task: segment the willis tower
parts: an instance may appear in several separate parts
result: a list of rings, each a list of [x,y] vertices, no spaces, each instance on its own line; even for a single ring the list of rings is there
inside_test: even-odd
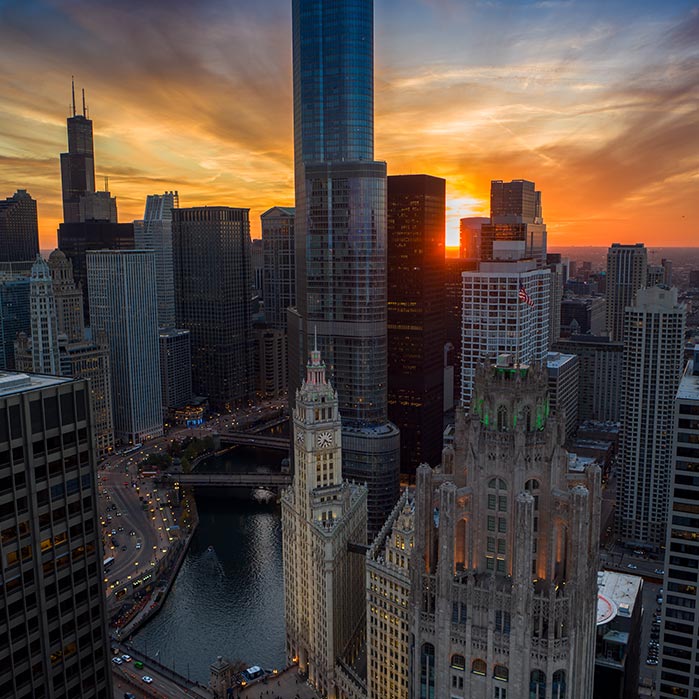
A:
[[[368,484],[369,535],[377,533],[397,500],[399,484],[399,431],[387,419],[387,316],[386,163],[374,161],[373,126],[373,0],[293,0],[293,50],[297,306],[289,310],[289,361],[291,402],[295,399],[315,333],[332,382],[338,392],[342,419],[343,477]]]

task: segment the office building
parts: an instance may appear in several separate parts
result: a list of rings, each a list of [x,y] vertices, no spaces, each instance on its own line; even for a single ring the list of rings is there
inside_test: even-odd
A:
[[[0,201],[0,262],[10,262],[34,260],[39,253],[37,204],[27,191],[20,189],[12,196]]]
[[[58,226],[58,247],[72,264],[74,283],[88,293],[84,294],[83,307],[84,323],[90,326],[89,306],[90,298],[87,279],[86,257],[89,251],[108,249],[113,250],[130,250],[134,248],[134,227],[132,223],[114,223],[103,221],[78,222],[72,223],[63,223]]]
[[[671,525],[668,533],[665,557],[664,602],[662,606],[658,692],[659,699],[674,699],[678,697],[695,697],[699,685],[699,664],[696,657],[696,643],[699,636],[698,595],[697,590],[699,559],[699,513],[696,508],[699,497],[699,483],[695,474],[699,471],[699,346],[695,346],[693,359],[687,362],[674,402],[673,430],[674,434],[669,521]]]
[[[461,401],[464,409],[468,410],[476,368],[485,358],[491,360],[501,353],[510,352],[523,363],[544,363],[548,351],[549,329],[549,313],[551,273],[549,269],[537,269],[534,260],[521,260],[514,262],[481,262],[478,271],[462,273],[462,294]],[[529,302],[522,298],[522,289]]]
[[[480,260],[485,261],[498,260],[497,251],[492,245],[497,241],[524,241],[524,251],[523,258],[534,259],[539,267],[546,267],[547,245],[547,231],[542,217],[541,192],[536,190],[534,183],[526,180],[515,180],[508,182],[494,179],[491,183],[491,209],[490,222],[481,225],[481,249]]]
[[[581,296],[570,296],[561,300],[560,317],[560,337],[565,338],[574,335],[583,335],[604,336],[606,328],[606,303],[604,297]]]
[[[576,430],[578,423],[579,368],[579,358],[575,355],[556,352],[548,352],[546,359],[546,366],[548,378],[549,400],[549,406],[552,413],[564,415],[566,438],[570,438]]]
[[[661,265],[648,265],[645,286],[648,287],[660,285],[664,284],[665,270]]]
[[[105,191],[87,192],[81,195],[79,203],[79,221],[82,223],[96,221],[100,221],[112,223],[118,223],[116,198],[111,196],[110,191],[104,190]]]
[[[344,475],[369,486],[369,532],[377,533],[398,499],[400,433],[387,419],[386,260],[386,163],[374,161],[373,124],[373,0],[352,0],[340,3],[295,0],[292,4],[296,215],[295,219],[296,307],[289,315],[289,394],[292,401],[303,376],[305,360],[315,332],[333,382],[338,391],[343,422]]]
[[[115,438],[124,444],[140,443],[149,438],[162,435],[161,393],[154,254],[149,251],[123,251],[102,250],[87,252],[88,292],[91,299],[92,332],[97,336],[103,332],[109,349],[112,384],[112,410]]]
[[[388,177],[387,253],[388,265],[387,299],[388,303],[387,329],[388,347],[388,417],[400,430],[400,468],[402,474],[414,475],[419,463],[438,464],[441,456],[444,376],[443,348],[445,343],[444,257],[446,180],[428,175],[399,175]]]
[[[80,342],[84,340],[85,331],[83,309],[83,288],[75,284],[72,264],[60,249],[56,249],[49,255],[48,264],[51,273],[52,283],[56,309],[58,332],[65,335],[69,342]]]
[[[5,612],[0,618],[0,696],[16,699],[107,699],[112,697],[110,653],[102,576],[102,552],[98,516],[92,417],[87,381],[49,376],[0,372],[0,482],[4,483],[0,497],[1,571],[0,605]]]
[[[6,273],[0,273],[0,369],[11,370],[16,369],[14,343],[19,333],[31,334],[30,293],[30,277],[25,275]]]
[[[262,296],[264,300],[265,320],[269,326],[286,331],[287,323],[287,308],[295,306],[296,301],[295,276],[295,238],[294,229],[295,211],[293,207],[283,207],[275,206],[261,214],[261,221],[263,252],[263,289]]]
[[[367,635],[366,646],[367,668],[367,699],[408,699],[410,683],[410,639],[411,605],[410,560],[414,545],[415,507],[412,493],[406,489],[399,499],[391,514],[370,547],[366,559],[366,595]]]
[[[601,491],[599,466],[589,465],[580,473],[569,475],[561,418],[549,415],[545,368],[515,363],[511,355],[499,357],[496,365],[481,364],[475,377],[471,414],[457,411],[454,445],[445,449],[440,470],[418,467],[415,504],[410,603],[411,699],[426,697],[457,697],[465,699],[541,698],[592,699],[594,673],[597,599],[597,571]]]
[[[635,303],[626,309],[625,320],[621,399],[622,411],[622,435],[620,445],[620,471],[617,492],[617,528],[623,541],[629,545],[657,550],[665,544],[666,526],[669,510],[674,402],[682,372],[686,307],[678,302],[676,289],[657,287],[638,290]]]
[[[471,260],[480,260],[481,248],[481,236],[483,224],[490,224],[490,218],[486,217],[468,217],[460,219],[459,258]]]
[[[694,289],[699,288],[699,270],[689,270],[689,287]]]
[[[255,333],[257,344],[255,355],[256,365],[256,391],[262,396],[270,398],[277,398],[282,396],[286,393],[288,382],[287,359],[287,336],[284,330],[272,327],[255,327]]]
[[[60,155],[64,223],[77,223],[81,221],[80,214],[80,200],[83,194],[95,192],[95,177],[92,121],[87,116],[84,89],[83,94],[82,114],[76,113],[75,90],[73,83],[72,88],[72,104],[71,115],[67,120],[68,144],[68,151]],[[59,240],[59,248],[63,248]]]
[[[187,405],[192,399],[192,372],[190,334],[189,330],[161,327],[159,333],[160,368],[163,412],[167,412]]]
[[[264,260],[263,241],[260,239],[253,239],[251,242],[251,260],[252,282],[252,294],[254,299],[258,299],[262,298],[263,290]]]
[[[553,345],[552,349],[557,352],[577,355],[579,359],[578,418],[579,423],[588,420],[618,422],[621,418],[621,381],[622,375],[623,343],[610,342],[609,338],[590,335],[579,335],[566,339],[562,339]]]
[[[363,635],[365,572],[363,555],[349,551],[349,545],[366,546],[367,506],[366,487],[350,483],[342,478],[342,437],[338,395],[326,378],[319,351],[313,350],[307,369],[307,377],[298,393],[293,416],[293,440],[295,471],[293,483],[282,495],[282,527],[286,628],[286,650],[289,661],[296,663],[322,697],[337,698],[336,661],[343,656],[354,639]]]
[[[226,409],[252,396],[254,389],[254,337],[251,324],[251,279],[249,210],[218,206],[173,209],[173,257],[177,328],[189,329],[191,342],[193,391],[199,396],[207,396],[213,408]]]
[[[547,267],[551,272],[550,298],[549,327],[549,346],[557,341],[561,335],[561,309],[563,298],[566,274],[564,265],[559,254],[547,254]]]
[[[594,697],[602,699],[637,699],[639,695],[639,667],[640,663],[643,608],[643,588],[644,582],[642,577],[604,570],[598,573],[598,606],[596,644]]]
[[[158,307],[158,322],[160,327],[170,328],[175,326],[175,306],[172,238],[172,210],[179,207],[179,197],[177,191],[168,191],[161,195],[147,195],[143,221],[134,221],[134,234],[135,246],[139,249],[149,249],[154,251],[156,264],[156,280]]]
[[[33,372],[42,374],[61,375],[59,353],[57,317],[51,272],[47,262],[38,255],[32,269],[30,287],[30,305],[32,358]]]
[[[614,341],[622,342],[624,338],[624,316],[626,307],[633,305],[638,291],[647,285],[647,250],[641,242],[634,245],[622,245],[614,242],[608,251],[607,260],[606,288],[607,294],[606,325],[610,338]]]

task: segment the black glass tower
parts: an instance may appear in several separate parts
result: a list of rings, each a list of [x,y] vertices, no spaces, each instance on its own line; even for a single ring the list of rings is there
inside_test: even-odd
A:
[[[14,195],[4,200],[0,200],[0,262],[13,262],[34,260],[39,252],[37,207],[36,202],[25,190],[18,190]]]
[[[343,423],[343,476],[367,483],[369,490],[369,531],[376,534],[391,509],[398,495],[399,433],[387,418],[386,257],[386,164],[373,159],[373,0],[293,0],[293,49],[296,211],[296,252],[297,306],[289,314],[289,361],[291,401],[300,385],[313,336],[317,330],[318,347],[326,361],[332,381],[338,392]]]

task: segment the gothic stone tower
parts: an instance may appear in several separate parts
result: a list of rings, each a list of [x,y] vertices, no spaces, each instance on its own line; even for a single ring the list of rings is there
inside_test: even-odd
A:
[[[282,494],[282,525],[287,641],[287,654],[290,661],[295,662],[321,694],[332,699],[336,697],[335,662],[362,627],[364,619],[364,559],[348,552],[348,543],[366,545],[367,507],[367,489],[342,480],[341,424],[337,393],[325,378],[325,366],[317,349],[312,352],[302,387],[297,391],[293,419],[295,474],[292,486]]]
[[[514,363],[510,355],[502,355],[495,366],[479,366],[476,375],[470,416],[458,413],[454,445],[444,449],[442,468],[436,472],[423,465],[418,469],[415,501],[415,546],[411,562],[412,631],[412,698],[457,697],[472,699],[588,699],[592,698],[597,594],[597,569],[600,508],[600,468],[591,466],[583,474],[568,474],[568,453],[563,449],[564,423],[549,418],[546,378],[541,369]]]

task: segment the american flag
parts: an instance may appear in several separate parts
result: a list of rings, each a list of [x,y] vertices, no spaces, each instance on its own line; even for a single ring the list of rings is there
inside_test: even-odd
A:
[[[529,295],[523,285],[521,285],[519,291],[519,295],[518,293],[519,300],[524,302],[530,306],[534,307],[534,302]]]

